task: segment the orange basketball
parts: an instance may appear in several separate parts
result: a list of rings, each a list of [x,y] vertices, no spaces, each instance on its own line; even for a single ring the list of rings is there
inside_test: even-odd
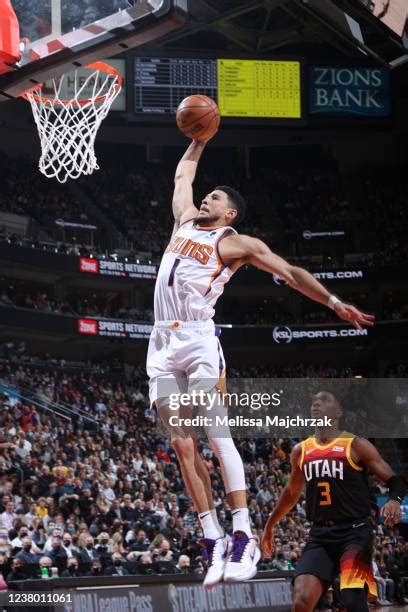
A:
[[[220,115],[218,107],[215,101],[204,95],[193,95],[184,99],[180,104],[177,110],[176,119],[178,127],[188,138],[202,140],[208,140],[213,137],[217,131],[220,124]]]

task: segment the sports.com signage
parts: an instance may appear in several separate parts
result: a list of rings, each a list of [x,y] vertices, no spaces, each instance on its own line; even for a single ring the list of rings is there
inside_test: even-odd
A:
[[[364,337],[368,337],[368,331],[366,328],[361,330],[350,328],[314,329],[304,328],[295,330],[287,326],[275,326],[272,332],[272,337],[274,342],[280,344],[289,344],[296,341],[331,340],[349,338]]]
[[[326,271],[316,272],[312,273],[314,277],[318,280],[325,281],[337,281],[360,280],[364,278],[364,272],[361,270],[336,270],[332,271]],[[277,275],[273,273],[273,278],[274,282],[278,285],[285,285],[288,283]]]
[[[126,262],[120,262],[113,260],[99,260],[91,258],[81,257],[79,259],[79,268],[80,272],[105,276],[112,276],[124,278],[130,278],[153,279],[157,278],[157,266],[153,265],[138,264]]]
[[[381,68],[351,67],[311,66],[309,70],[309,113],[314,114],[346,114],[377,117],[387,116],[391,113],[390,94],[390,77],[388,69]]]
[[[148,339],[154,326],[146,324],[137,324],[124,321],[114,320],[84,319],[78,319],[78,333],[82,335],[105,337],[123,338],[130,339]]]

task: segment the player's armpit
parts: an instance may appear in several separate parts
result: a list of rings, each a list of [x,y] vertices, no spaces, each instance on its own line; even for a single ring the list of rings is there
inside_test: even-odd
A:
[[[381,482],[385,483],[395,474],[391,467],[381,456],[374,445],[365,438],[356,437],[353,440],[351,448],[352,458],[356,463],[360,463],[367,467]]]

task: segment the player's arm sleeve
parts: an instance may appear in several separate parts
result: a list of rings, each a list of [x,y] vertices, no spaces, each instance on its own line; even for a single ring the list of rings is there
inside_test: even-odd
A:
[[[180,224],[195,217],[198,212],[194,204],[193,195],[193,184],[195,179],[198,163],[204,149],[206,143],[202,141],[193,140],[177,166],[174,181],[175,185],[174,189],[172,205],[173,212],[176,223]]]

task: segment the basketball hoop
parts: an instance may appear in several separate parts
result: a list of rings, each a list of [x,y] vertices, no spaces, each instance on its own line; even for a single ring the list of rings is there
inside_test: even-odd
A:
[[[52,80],[50,86],[42,83],[24,92],[21,97],[30,102],[40,139],[42,151],[39,163],[39,170],[48,178],[56,177],[60,183],[65,183],[68,178],[76,179],[83,175],[89,175],[99,168],[94,149],[96,135],[101,124],[107,115],[114,101],[121,91],[123,78],[115,68],[103,62],[94,62],[85,67],[91,73],[87,76],[80,75],[78,69],[69,76],[70,81],[69,86],[73,90],[71,99],[63,99],[63,93],[68,85],[68,74]]]

